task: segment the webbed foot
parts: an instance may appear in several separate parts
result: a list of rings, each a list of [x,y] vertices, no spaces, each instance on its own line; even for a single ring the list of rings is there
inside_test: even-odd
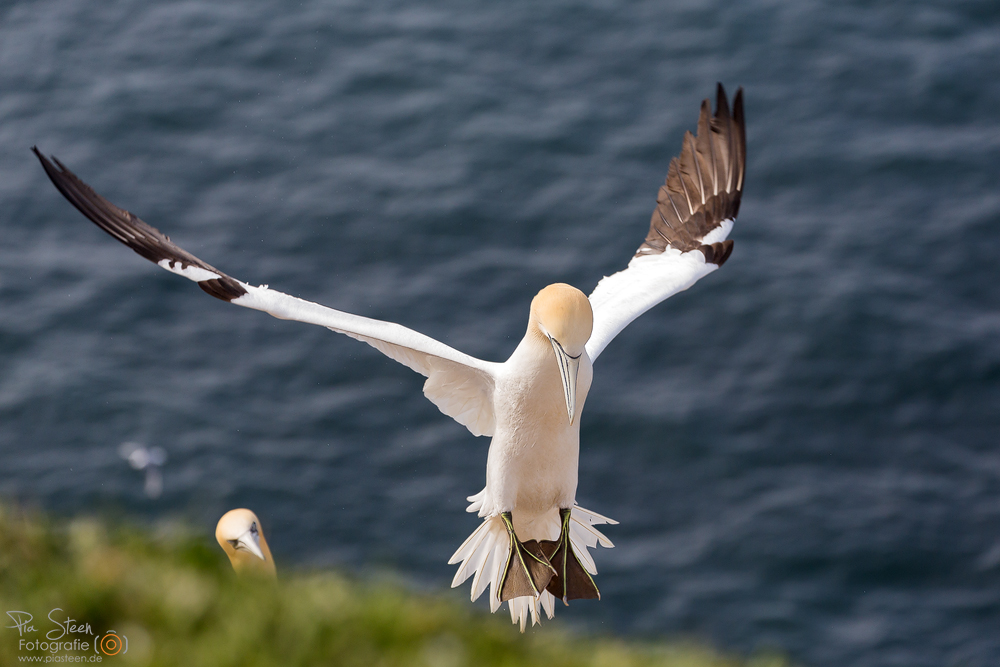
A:
[[[518,597],[529,596],[537,597],[548,586],[557,572],[546,558],[538,541],[530,540],[521,543],[517,538],[513,528],[511,513],[505,512],[500,515],[507,529],[510,540],[510,552],[500,581],[499,598],[501,602]]]
[[[551,565],[555,568],[556,574],[549,580],[546,589],[566,604],[572,599],[600,599],[600,592],[593,579],[584,567],[574,551],[570,540],[569,529],[572,509],[560,509],[562,524],[560,537],[555,541],[542,541],[540,545],[543,554]]]

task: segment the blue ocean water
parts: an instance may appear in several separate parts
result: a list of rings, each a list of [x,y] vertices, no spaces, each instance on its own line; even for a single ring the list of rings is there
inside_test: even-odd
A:
[[[223,510],[248,505],[262,516],[277,558],[287,567],[393,568],[420,585],[445,591],[454,571],[445,561],[477,524],[463,498],[483,487],[487,440],[474,438],[420,396],[421,378],[354,340],[228,306],[127,251],[80,216],[55,192],[28,149],[36,142],[108,197],[229,274],[355,313],[397,321],[485,359],[504,360],[524,332],[529,300],[543,285],[562,280],[589,291],[602,276],[621,269],[643,238],[667,166],[716,81],[746,90],[749,168],[732,257],[723,269],[634,322],[601,356],[582,423],[579,502],[622,523],[606,532],[617,547],[595,553],[603,599],[558,610],[558,623],[646,637],[692,636],[741,653],[774,646],[813,667],[995,665],[1000,659],[1000,267],[1000,4],[986,0],[891,3],[751,0],[747,2],[332,2],[162,3],[47,0],[0,6],[0,495],[58,512],[116,511],[143,521],[181,514],[210,530]],[[117,449],[126,440],[166,449],[163,496],[151,501]]]

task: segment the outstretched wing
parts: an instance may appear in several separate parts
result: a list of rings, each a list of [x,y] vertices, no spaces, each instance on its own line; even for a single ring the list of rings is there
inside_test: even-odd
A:
[[[638,316],[672,295],[689,287],[725,262],[732,251],[733,241],[726,239],[738,213],[745,171],[745,129],[742,88],[737,91],[731,115],[724,88],[718,84],[715,115],[710,115],[709,99],[702,102],[697,137],[685,132],[681,153],[671,161],[665,184],[660,188],[648,235],[625,270],[601,280],[589,298],[594,311],[594,329],[586,348],[591,360],[595,360],[611,340]]]
[[[427,377],[423,392],[444,413],[468,428],[475,435],[492,435],[495,425],[492,403],[496,364],[483,361],[460,352],[438,341],[400,325],[346,313],[260,286],[256,287],[236,280],[172,243],[168,237],[133,214],[116,206],[101,196],[53,157],[55,165],[33,147],[46,172],[59,191],[79,210],[102,229],[140,255],[165,269],[194,281],[208,294],[237,305],[263,311],[275,317],[320,325],[367,343],[386,355]]]

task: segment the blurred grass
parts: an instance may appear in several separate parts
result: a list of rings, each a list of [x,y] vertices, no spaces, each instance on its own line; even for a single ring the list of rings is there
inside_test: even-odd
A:
[[[414,592],[394,583],[355,581],[339,573],[281,571],[279,583],[237,579],[214,542],[178,527],[150,531],[88,518],[60,522],[0,504],[0,611],[17,610],[31,612],[36,630],[29,638],[40,639],[54,626],[45,616],[56,607],[99,634],[112,629],[128,638],[128,653],[104,658],[103,663],[160,666],[289,666],[304,665],[442,667],[539,664],[548,667],[568,666],[777,667],[788,664],[780,656],[760,655],[745,661],[692,644],[647,644],[607,638],[584,638],[548,624],[520,635],[503,609],[494,617],[448,598]],[[25,656],[50,654],[19,650],[17,629],[0,627],[0,665],[18,665]]]

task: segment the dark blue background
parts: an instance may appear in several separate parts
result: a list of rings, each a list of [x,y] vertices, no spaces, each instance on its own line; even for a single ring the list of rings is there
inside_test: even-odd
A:
[[[558,611],[561,623],[648,636],[692,635],[740,652],[775,645],[809,666],[994,665],[1000,660],[1000,320],[996,254],[1000,246],[1000,4],[994,2],[557,2],[160,2],[45,1],[4,4],[0,21],[0,494],[62,513],[111,510],[146,520],[183,514],[207,531],[226,508],[249,505],[262,516],[281,566],[389,567],[435,590],[445,590],[454,570],[445,561],[476,525],[463,498],[483,487],[487,440],[474,438],[420,396],[421,378],[354,340],[225,305],[127,251],[81,217],[54,190],[27,149],[36,142],[103,193],[229,274],[359,314],[397,321],[486,359],[505,360],[524,331],[529,300],[547,282],[567,281],[585,290],[624,265],[642,239],[667,166],[716,81],[746,88],[749,154],[745,196],[728,265],[637,321],[601,356],[583,420],[579,502],[622,522],[607,532],[618,548],[596,552],[604,600]],[[144,499],[141,478],[116,453],[126,439],[164,447],[169,454],[162,499]]]

